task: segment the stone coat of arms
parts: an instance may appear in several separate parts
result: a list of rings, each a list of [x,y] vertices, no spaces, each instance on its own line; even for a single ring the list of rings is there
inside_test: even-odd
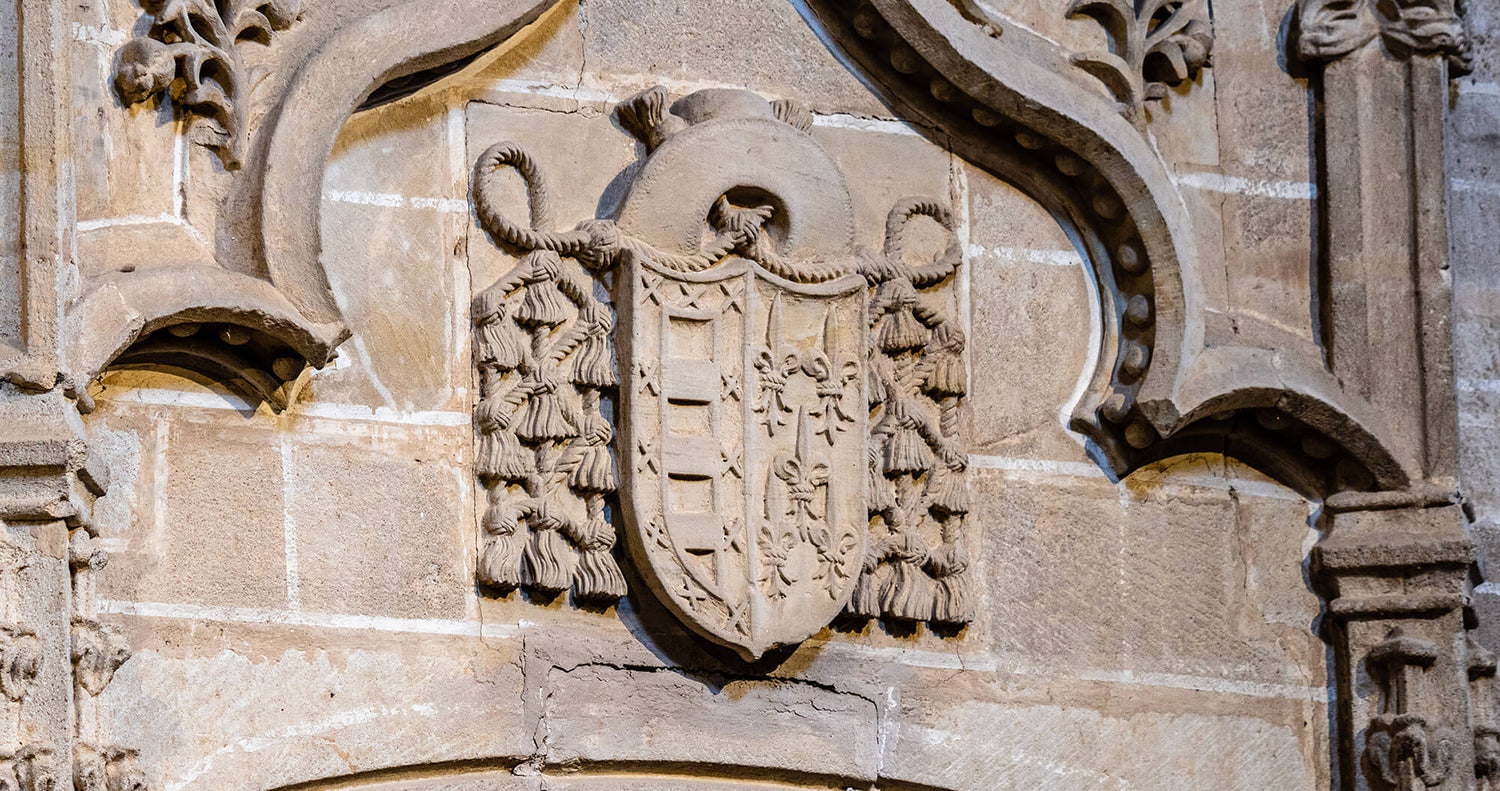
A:
[[[918,292],[949,281],[960,258],[955,243],[930,265],[903,265],[899,237],[908,219],[928,215],[953,236],[952,216],[936,202],[910,199],[892,209],[884,254],[855,250],[853,206],[842,170],[809,133],[812,116],[798,106],[738,90],[702,90],[672,103],[659,87],[639,94],[616,108],[618,121],[645,145],[647,154],[614,220],[589,220],[564,233],[546,229],[547,195],[535,160],[519,145],[500,142],[479,158],[474,189],[479,218],[494,237],[523,251],[522,260],[475,300],[480,475],[490,492],[480,578],[491,587],[573,592],[578,599],[610,600],[624,594],[623,574],[613,565],[606,506],[615,495],[631,559],[655,595],[689,628],[749,659],[811,637],[840,614],[960,624],[970,617],[961,526],[967,510],[957,412],[965,387],[962,332]],[[509,222],[495,208],[493,172],[513,166],[527,182],[533,218],[530,228]],[[613,310],[597,298],[590,276],[611,283]],[[613,334],[614,367],[602,354]]]

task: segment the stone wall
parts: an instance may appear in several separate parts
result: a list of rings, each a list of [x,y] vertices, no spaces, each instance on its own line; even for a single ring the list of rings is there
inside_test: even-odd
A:
[[[560,3],[506,44],[414,94],[354,115],[341,132],[323,184],[323,264],[352,335],[331,365],[298,377],[284,412],[196,374],[147,365],[116,365],[88,389],[98,407],[83,422],[113,481],[93,513],[110,560],[95,582],[100,619],[120,625],[133,653],[104,692],[85,738],[135,747],[151,789],[401,788],[582,789],[1325,789],[1336,785],[1333,653],[1320,636],[1321,606],[1308,572],[1320,505],[1228,456],[1199,452],[1152,464],[1118,481],[1068,421],[1091,378],[1104,331],[1094,272],[1060,224],[1022,191],[952,153],[942,133],[900,120],[799,1],[579,0]],[[625,565],[632,595],[602,609],[477,586],[485,491],[476,483],[470,300],[517,260],[482,230],[468,199],[474,159],[501,139],[527,145],[550,175],[559,223],[612,215],[644,152],[610,111],[633,93],[660,83],[677,97],[705,87],[735,87],[808,106],[812,136],[848,175],[858,244],[878,249],[890,205],[908,195],[936,196],[954,211],[965,257],[956,289],[972,375],[965,411],[979,618],[962,630],[840,620],[796,649],[747,665],[687,632]],[[1314,137],[1308,74],[1287,58],[1288,4],[1277,0],[1214,3],[1213,65],[1151,107],[1147,128],[1187,205],[1210,332],[1322,366],[1318,317]],[[237,226],[218,206],[224,165],[164,103],[125,109],[110,85],[118,47],[143,26],[133,4],[82,0],[70,7],[71,175],[77,216],[74,284],[96,267],[146,267],[213,256]],[[1500,546],[1496,244],[1499,240],[1495,10],[1471,2],[1477,69],[1450,96],[1454,307],[1464,480],[1487,564]],[[993,2],[1020,25],[1074,50],[1101,47],[1103,32],[1046,1]],[[1477,601],[1494,629],[1500,597],[1481,587]],[[511,216],[525,216],[524,189],[516,178]],[[290,40],[319,29],[315,8]]]
[[[1495,8],[1478,3],[1469,17],[1476,52],[1474,73],[1458,82],[1450,99],[1452,110],[1449,126],[1450,223],[1453,252],[1455,366],[1458,372],[1461,464],[1464,488],[1475,511],[1474,533],[1481,548],[1481,565],[1493,575],[1500,564],[1500,466],[1500,428],[1496,419],[1500,385],[1495,384],[1500,368],[1500,316],[1496,309],[1500,275],[1500,174],[1500,56],[1500,15]],[[1500,597],[1486,585],[1476,592],[1476,605],[1481,611],[1481,630],[1488,646],[1500,644],[1494,613],[1500,610]]]

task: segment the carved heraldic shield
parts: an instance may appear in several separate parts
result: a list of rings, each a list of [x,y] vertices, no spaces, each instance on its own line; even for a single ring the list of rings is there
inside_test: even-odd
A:
[[[841,171],[805,132],[776,118],[771,105],[750,93],[718,91],[694,94],[672,108],[691,122],[654,150],[621,209],[620,229],[673,255],[635,256],[619,274],[623,505],[630,545],[642,572],[663,602],[696,631],[753,659],[774,646],[798,643],[824,627],[847,605],[864,556],[867,516],[863,470],[867,415],[863,370],[866,345],[866,281],[855,272],[850,201]],[[695,258],[703,244],[705,213],[721,235],[738,236],[735,253],[700,269]]]
[[[478,573],[482,584],[607,604],[625,594],[625,579],[614,561],[611,498],[616,496],[633,563],[654,594],[691,629],[749,659],[816,634],[840,614],[952,625],[973,617],[962,525],[968,511],[959,412],[967,384],[963,333],[953,321],[950,284],[961,260],[952,213],[937,201],[907,197],[891,208],[883,252],[855,251],[852,202],[840,168],[808,133],[812,116],[797,106],[737,90],[704,90],[669,104],[666,90],[655,87],[619,105],[616,117],[648,150],[615,219],[590,219],[565,232],[549,230],[547,196],[537,161],[519,143],[498,142],[477,159],[474,186],[477,215],[494,238],[525,253],[512,269],[479,294],[474,304],[479,474],[488,498]],[[950,241],[931,263],[910,264],[902,251],[903,228],[918,215],[933,219]],[[498,170],[514,167],[527,183],[533,221],[528,227],[507,220],[500,208]],[[601,283],[611,287],[614,311],[597,297]]]

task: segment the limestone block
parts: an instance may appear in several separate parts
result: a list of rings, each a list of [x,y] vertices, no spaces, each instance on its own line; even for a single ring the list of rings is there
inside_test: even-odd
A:
[[[1313,203],[1307,199],[1287,196],[1286,191],[1268,188],[1271,194],[1256,194],[1258,187],[1243,194],[1230,194],[1224,198],[1225,258],[1230,309],[1261,318],[1293,335],[1307,340],[1313,337],[1311,304],[1312,294],[1312,272],[1307,241],[1313,233]],[[1289,345],[1264,337],[1256,340],[1265,345],[1284,348]]]
[[[0,152],[4,152],[0,162],[0,205],[4,211],[4,227],[9,231],[0,237],[0,342],[18,346],[21,310],[20,240],[14,226],[19,218],[21,177],[18,153],[20,141],[19,114],[9,98],[0,123]],[[15,63],[17,52],[17,27],[16,8],[0,9],[0,58],[5,58],[7,63]],[[0,84],[6,97],[18,97],[18,82],[15,70],[7,70],[0,77]]]
[[[469,426],[415,430],[407,441],[377,440],[289,442],[287,456],[286,518],[295,541],[296,567],[301,606],[308,611],[413,618],[462,618],[464,613],[464,591],[473,526],[465,502],[469,486],[458,463]]]
[[[140,650],[119,672],[101,699],[111,713],[114,734],[151,734],[136,741],[152,788],[211,788],[226,791],[260,791],[292,783],[392,767],[421,766],[482,759],[514,760],[531,753],[531,739],[519,705],[523,683],[514,653],[503,644],[471,638],[361,633],[355,638],[329,630],[221,625],[208,629],[192,622],[126,617],[129,634]]]
[[[558,4],[493,52],[484,55],[462,82],[477,88],[508,84],[556,86],[573,86],[578,84],[585,68],[583,31],[589,22],[577,2],[564,2]]]
[[[734,679],[697,678],[671,670],[635,670],[605,665],[585,665],[549,673],[543,720],[547,758],[552,762],[617,760],[624,761],[669,761],[731,766],[772,767],[868,780],[874,779],[876,762],[876,706],[865,698],[808,684]]]
[[[1205,69],[1195,81],[1187,81],[1169,88],[1168,92],[1160,101],[1148,104],[1146,110],[1151,135],[1163,157],[1179,172],[1219,167],[1221,163],[1216,82],[1218,69]],[[1216,39],[1215,59],[1220,60],[1219,51],[1223,37]]]
[[[1295,687],[1321,687],[1325,658],[1305,619],[1317,615],[1310,596],[1286,592],[1287,584],[1302,587],[1299,570],[1306,552],[1306,509],[1299,500],[1258,499],[1246,509],[1218,472],[1188,458],[1173,472],[1148,467],[1123,482],[1124,493],[1104,478],[1058,477],[1015,486],[1005,472],[979,469],[974,479],[976,513],[983,515],[984,578],[990,580],[987,602],[995,652],[1021,666],[1079,673],[1128,671]]]
[[[86,223],[103,223],[115,218],[134,217],[152,218],[180,216],[177,191],[183,164],[179,149],[179,136],[170,101],[154,102],[123,110],[112,80],[116,51],[127,39],[140,16],[140,8],[132,3],[89,2],[71,4],[72,34],[67,55],[69,85],[75,110],[71,117],[73,144],[72,156],[78,219]],[[83,234],[109,231],[84,227]]]
[[[1304,723],[1230,714],[1216,716],[1155,711],[1129,703],[1136,695],[1147,696],[1157,692],[1122,690],[1120,711],[1053,705],[1010,705],[980,701],[962,702],[939,708],[922,701],[904,701],[903,720],[887,740],[883,775],[897,780],[910,779],[943,787],[970,789],[1031,788],[1059,791],[1150,788],[1165,791],[1199,791],[1205,788],[1250,791],[1269,788],[1308,791],[1327,787],[1326,778],[1320,776],[1315,745],[1298,738]]]
[[[980,455],[1089,462],[1079,439],[1064,428],[1079,381],[1092,375],[1091,325],[1095,322],[1093,289],[1082,260],[1058,224],[1040,206],[994,176],[966,167],[969,201],[971,353],[972,365],[970,453]]]
[[[467,367],[457,360],[464,352],[462,328],[467,322],[454,295],[463,265],[451,253],[457,241],[448,219],[467,215],[463,182],[444,167],[449,162],[447,108],[442,98],[419,97],[370,111],[350,120],[335,148],[324,186],[323,257],[334,290],[356,336],[340,350],[352,363],[315,374],[307,399],[407,410],[462,410],[468,382]]]
[[[850,177],[849,188],[854,207],[856,244],[878,250],[884,237],[887,213],[898,200],[912,196],[946,197],[953,192],[949,174],[952,156],[913,128],[894,123],[851,122],[852,127],[814,125],[812,135]],[[913,253],[923,252],[929,258],[941,251],[943,242],[940,229],[934,223],[912,223],[908,246]]]
[[[1289,76],[1287,64],[1280,43],[1289,12],[1288,4],[1271,0],[1247,0],[1226,8],[1214,8],[1216,39],[1214,50],[1215,99],[1218,107],[1221,155],[1226,172],[1252,179],[1306,182],[1312,179],[1312,159],[1308,156],[1312,123],[1306,83],[1300,72]],[[1287,242],[1311,243],[1309,236],[1286,236]]]
[[[137,529],[130,531],[120,561],[109,565],[99,581],[101,597],[124,600],[238,607],[282,606],[286,603],[282,463],[274,433],[261,426],[244,426],[238,418],[219,421],[220,415],[199,415],[178,420],[157,416],[155,431],[142,440],[142,469],[144,514]]]
[[[617,86],[622,96],[661,82],[744,87],[770,97],[800,100],[819,113],[837,112],[889,118],[891,112],[833,55],[791,3],[773,2],[708,4],[677,0],[607,0],[587,3],[586,59],[601,84]]]

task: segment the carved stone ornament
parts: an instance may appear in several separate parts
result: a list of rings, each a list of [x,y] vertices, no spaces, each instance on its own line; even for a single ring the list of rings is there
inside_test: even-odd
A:
[[[59,776],[62,772],[59,767],[58,760],[51,750],[44,747],[29,746],[22,749],[16,756],[13,762],[14,773],[17,780],[17,788],[21,791],[64,791]],[[7,773],[0,771],[0,777]]]
[[[1470,63],[1470,44],[1463,19],[1464,0],[1298,0],[1298,51],[1303,58],[1310,60],[1334,60],[1359,49],[1379,35],[1395,51],[1447,55],[1456,72],[1466,71]]]
[[[121,46],[114,84],[127,104],[138,104],[169,94],[181,110],[194,116],[195,141],[217,151],[226,169],[237,170],[244,160],[248,138],[249,99],[255,84],[255,74],[246,65],[239,49],[247,42],[269,43],[274,33],[289,28],[301,15],[301,0],[145,0],[145,9],[153,16],[149,32]]]
[[[149,787],[139,761],[137,751],[114,748],[106,750],[101,750],[85,745],[79,745],[75,750],[73,772],[75,791],[145,791]]]
[[[1393,791],[1422,791],[1442,785],[1452,767],[1455,748],[1453,735],[1445,730],[1434,732],[1419,712],[1423,672],[1437,660],[1438,648],[1429,641],[1408,637],[1397,627],[1369,653],[1367,663],[1381,687],[1381,712],[1371,719],[1365,739],[1365,757],[1368,777],[1381,788]]]
[[[0,692],[13,701],[20,701],[25,697],[41,668],[43,660],[43,650],[39,639],[34,633],[14,626],[2,626],[0,630]]]
[[[651,88],[620,105],[617,117],[649,151],[615,220],[587,220],[570,232],[550,232],[546,189],[535,161],[515,143],[495,144],[478,159],[473,196],[482,225],[498,240],[521,250],[521,262],[474,301],[475,353],[480,382],[478,471],[490,494],[479,575],[487,586],[557,592],[571,588],[576,599],[610,600],[625,594],[623,579],[610,554],[615,530],[605,516],[605,498],[616,491],[615,459],[621,460],[619,498],[633,559],[653,591],[687,626],[753,660],[775,646],[796,644],[827,626],[841,611],[922,621],[963,622],[969,618],[961,535],[967,504],[957,409],[967,387],[963,332],[945,320],[946,285],[961,260],[949,211],[930,200],[905,200],[892,211],[884,253],[859,253],[854,247],[852,203],[841,170],[809,135],[811,116],[798,106],[735,90],[704,90],[670,104],[665,88]],[[902,261],[901,232],[917,215],[932,218],[947,230],[951,244],[935,262],[910,267]],[[528,184],[532,222],[523,228],[497,212],[497,170],[513,166]],[[590,275],[613,271],[620,332],[609,306],[594,298]],[[619,435],[617,444],[601,404],[615,396],[618,379]]]
[[[1145,101],[1163,99],[1170,87],[1193,80],[1210,61],[1214,38],[1205,0],[1073,0],[1067,15],[1092,17],[1103,27],[1109,38],[1109,50],[1076,55],[1073,62],[1105,84],[1120,104],[1121,113],[1139,128],[1145,125]]]
[[[117,627],[91,620],[75,619],[72,628],[72,657],[78,686],[92,696],[98,696],[112,679],[116,670],[130,658],[131,653],[127,644]]]

